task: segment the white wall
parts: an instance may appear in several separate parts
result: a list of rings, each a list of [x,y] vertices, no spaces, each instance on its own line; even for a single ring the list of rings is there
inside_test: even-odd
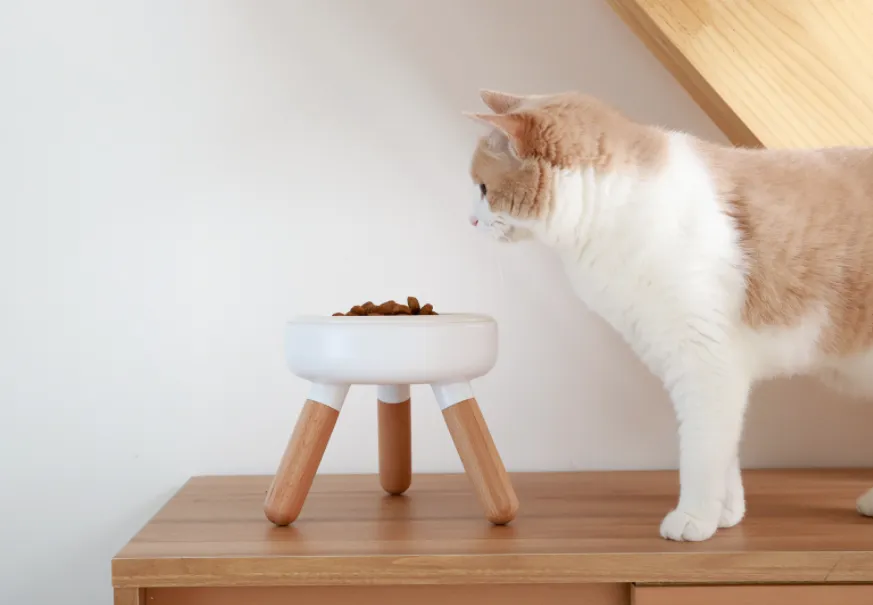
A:
[[[607,327],[573,298],[553,259],[536,247],[498,248],[475,234],[466,221],[472,187],[466,172],[477,128],[460,117],[461,110],[477,109],[479,86],[534,92],[581,88],[614,102],[636,117],[721,140],[719,132],[601,0],[372,0],[75,2],[0,0],[0,465],[0,603],[110,603],[109,558],[190,475],[209,473],[272,473],[308,388],[284,369],[282,323],[296,313],[329,313],[362,301],[417,295],[442,309],[490,312],[501,322],[502,345],[497,368],[475,386],[499,447],[510,470],[674,468],[677,450],[671,409],[659,386]],[[808,382],[764,387],[756,395],[743,457],[747,465],[853,465],[873,462],[873,407],[825,406],[834,398]],[[370,472],[376,469],[375,416],[371,389],[354,389],[322,466],[325,472]],[[417,471],[460,471],[460,465],[429,392],[416,389],[414,452]]]

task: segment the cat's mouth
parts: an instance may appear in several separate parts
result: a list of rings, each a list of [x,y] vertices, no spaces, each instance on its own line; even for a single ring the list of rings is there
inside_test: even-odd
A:
[[[512,227],[505,227],[495,232],[495,238],[500,242],[507,243],[511,243],[515,241],[514,235],[516,230]]]
[[[484,232],[493,239],[498,241],[507,243],[513,241],[512,237],[514,228],[500,221],[471,221],[474,227]]]
[[[531,234],[525,229],[514,226],[503,224],[491,225],[490,233],[495,240],[501,243],[515,243],[529,239]]]
[[[498,217],[488,221],[485,225],[488,231],[493,238],[499,241],[506,242],[512,241],[512,234],[514,230],[512,226],[508,224],[500,218]]]
[[[522,228],[509,224],[501,217],[481,219],[475,215],[471,215],[469,221],[472,226],[497,241],[503,243],[512,243],[528,239],[531,235],[527,229]]]

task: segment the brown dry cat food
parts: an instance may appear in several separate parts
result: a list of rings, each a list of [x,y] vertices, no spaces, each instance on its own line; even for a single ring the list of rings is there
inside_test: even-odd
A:
[[[355,305],[346,313],[338,312],[333,314],[333,316],[379,316],[402,315],[439,315],[434,310],[431,304],[420,305],[418,299],[414,297],[408,297],[407,304],[400,304],[393,300],[386,301],[380,305],[375,305],[372,301],[368,301],[361,305]]]

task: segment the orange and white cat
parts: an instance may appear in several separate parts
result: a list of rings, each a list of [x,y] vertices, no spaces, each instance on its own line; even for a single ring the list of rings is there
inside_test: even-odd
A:
[[[741,521],[746,509],[738,453],[750,385],[759,380],[794,374],[814,374],[845,390],[873,395],[873,149],[762,150],[733,148],[705,142],[687,134],[636,123],[595,98],[576,93],[524,96],[482,91],[482,99],[492,112],[467,115],[489,126],[474,153],[471,170],[477,193],[471,221],[477,228],[505,242],[534,237],[557,252],[577,295],[616,329],[669,391],[679,422],[681,488],[677,507],[662,520],[661,535],[672,540],[703,540]],[[873,517],[873,489],[858,499],[858,511]]]

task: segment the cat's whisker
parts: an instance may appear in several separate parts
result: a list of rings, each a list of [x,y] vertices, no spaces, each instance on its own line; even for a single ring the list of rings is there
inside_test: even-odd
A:
[[[496,266],[498,279],[500,288],[505,290],[505,285],[506,283],[504,269],[500,256],[498,252],[494,246],[489,246],[489,255],[492,261]]]

